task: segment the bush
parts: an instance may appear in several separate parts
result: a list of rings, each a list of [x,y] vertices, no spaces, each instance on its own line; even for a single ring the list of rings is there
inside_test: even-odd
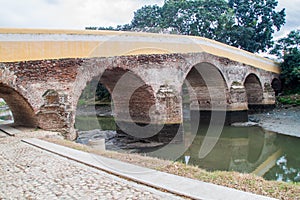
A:
[[[300,93],[300,51],[297,49],[295,49],[289,53],[284,55],[283,60],[284,58],[284,62],[281,65],[281,71],[282,69],[281,77],[283,84],[285,90],[288,90],[288,93],[293,94]]]
[[[297,95],[293,95],[281,96],[277,98],[278,102],[280,102],[282,104],[287,105],[285,104],[292,105],[300,105],[300,95],[296,94]]]

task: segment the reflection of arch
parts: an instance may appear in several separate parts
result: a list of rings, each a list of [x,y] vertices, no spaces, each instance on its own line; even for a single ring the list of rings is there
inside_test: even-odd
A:
[[[265,145],[265,143],[264,132],[259,128],[257,128],[257,131],[249,133],[248,153],[248,154],[247,158],[248,162],[252,163],[256,163],[259,159],[261,157],[262,151]]]
[[[272,81],[271,85],[274,91],[275,91],[275,95],[277,96],[281,91],[282,87],[281,85],[281,81],[277,78],[274,78]]]
[[[260,81],[258,77],[254,74],[249,74],[245,80],[244,82],[244,86],[246,91],[247,97],[248,105],[254,104],[258,104],[262,103],[263,97],[263,89]]]
[[[12,88],[0,83],[0,98],[3,98],[9,107],[12,112],[14,120],[14,124],[17,125],[29,127],[35,127],[37,126],[37,122],[34,111],[30,105],[23,96],[16,91]]]

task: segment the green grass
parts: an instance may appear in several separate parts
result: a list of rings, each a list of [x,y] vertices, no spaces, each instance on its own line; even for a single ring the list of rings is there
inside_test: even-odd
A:
[[[298,105],[299,107],[300,103],[300,95],[298,94],[293,94],[295,95],[291,95],[281,96],[277,98],[278,102],[284,105]]]

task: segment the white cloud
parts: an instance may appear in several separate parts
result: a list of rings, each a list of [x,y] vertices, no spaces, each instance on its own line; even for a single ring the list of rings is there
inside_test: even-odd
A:
[[[121,24],[130,23],[134,11],[146,4],[162,4],[164,0],[29,0],[25,1],[13,0],[9,1],[5,0],[0,0],[1,9],[0,16],[0,27],[7,27],[32,28],[61,28],[82,29],[87,26],[114,26]]]
[[[296,29],[300,29],[300,25],[299,21],[300,15],[300,0],[279,0],[278,9],[278,10],[284,8],[285,8],[286,16],[286,23],[279,32],[275,34],[275,38],[279,38],[284,36],[286,35],[291,31]]]

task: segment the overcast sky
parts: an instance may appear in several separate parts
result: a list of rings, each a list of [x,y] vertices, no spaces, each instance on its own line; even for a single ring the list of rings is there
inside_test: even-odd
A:
[[[133,12],[144,5],[163,4],[163,0],[0,0],[1,9],[0,16],[0,28],[35,28],[68,29],[83,29],[87,26],[114,26],[129,23],[133,17]],[[277,37],[287,33],[291,30],[300,29],[300,0],[278,0],[279,4],[278,8],[286,8],[286,24],[280,32],[276,34]]]

